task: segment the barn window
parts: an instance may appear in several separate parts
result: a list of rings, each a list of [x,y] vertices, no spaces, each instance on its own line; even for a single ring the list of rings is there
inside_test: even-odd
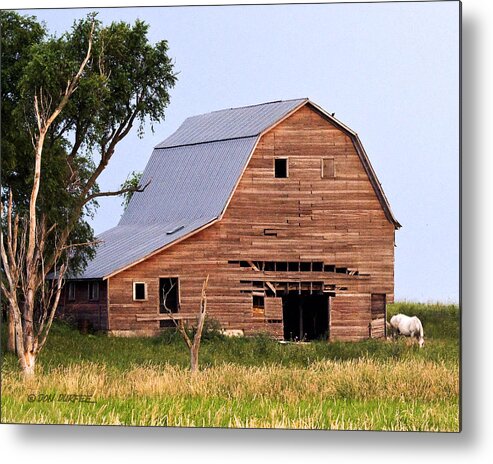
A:
[[[75,301],[75,282],[69,282],[68,287],[68,300],[71,301]]]
[[[145,282],[134,282],[133,285],[133,298],[136,302],[137,301],[147,300],[147,286]]]
[[[264,296],[253,295],[253,302],[252,300],[253,308],[256,309],[264,309],[265,305],[265,301]]]
[[[252,299],[252,316],[254,317],[258,317],[263,318],[265,313],[265,298],[263,294],[261,295],[257,295],[253,294]]]
[[[288,158],[275,158],[274,161],[274,165],[275,177],[278,178],[287,178],[288,176]]]
[[[95,301],[99,300],[99,282],[89,282],[88,287],[88,299],[91,301]]]
[[[322,178],[334,178],[335,176],[335,171],[334,158],[325,158],[323,159],[322,160]]]

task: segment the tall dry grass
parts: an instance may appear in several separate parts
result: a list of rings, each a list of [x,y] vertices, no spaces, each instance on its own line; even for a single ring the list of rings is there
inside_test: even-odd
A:
[[[3,412],[5,421],[56,423],[195,426],[210,427],[253,427],[408,430],[458,430],[458,369],[447,365],[418,360],[394,362],[379,362],[367,359],[340,362],[324,361],[315,363],[308,368],[297,368],[277,366],[249,367],[228,364],[211,368],[192,374],[187,370],[173,365],[135,367],[123,372],[96,363],[87,363],[54,369],[27,382],[19,375],[10,373],[3,381]],[[27,396],[33,394],[84,394],[92,396],[96,403],[70,405],[54,401],[42,403],[28,403]]]
[[[255,398],[262,397],[279,399],[285,401],[300,401],[307,398],[322,399],[331,398],[378,399],[419,399],[428,401],[458,397],[458,368],[425,361],[411,360],[396,362],[379,362],[367,359],[340,362],[328,361],[316,362],[308,368],[287,368],[279,366],[247,367],[230,364],[209,368],[192,375],[188,370],[172,365],[159,366],[147,365],[132,368],[123,372],[110,369],[104,365],[89,363],[56,368],[45,374],[26,381],[18,374],[11,374],[4,379],[3,394],[20,396],[29,392],[69,394],[76,392],[92,395],[97,398],[144,396],[160,397],[181,396],[218,397],[232,399]]]

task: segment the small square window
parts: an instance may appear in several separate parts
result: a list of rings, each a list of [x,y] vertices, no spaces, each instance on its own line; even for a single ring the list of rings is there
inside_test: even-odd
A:
[[[147,287],[146,283],[142,282],[134,282],[133,287],[133,299],[136,301],[142,300],[146,300],[147,298]]]
[[[95,301],[99,300],[99,282],[89,282],[88,289],[88,296],[90,301]]]
[[[265,305],[265,303],[264,296],[253,295],[252,300],[252,304],[254,309],[264,309]]]
[[[265,315],[265,307],[264,296],[253,295],[252,308],[252,314],[253,318],[261,318],[263,319]]]
[[[322,160],[322,178],[334,178],[335,176],[335,169],[334,158],[325,158],[323,159]]]
[[[71,301],[75,301],[75,291],[76,287],[75,286],[75,282],[69,282],[68,287],[68,300]]]
[[[275,177],[278,178],[287,178],[288,176],[288,158],[276,158],[274,159],[274,163]]]

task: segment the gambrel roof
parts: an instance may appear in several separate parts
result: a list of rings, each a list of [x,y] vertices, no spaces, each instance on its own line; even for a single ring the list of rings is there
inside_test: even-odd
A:
[[[228,140],[249,137],[256,137],[297,108],[305,103],[307,99],[286,100],[243,107],[226,109],[187,118],[177,131],[157,146],[156,148],[167,148],[223,140]]]
[[[134,194],[118,225],[97,237],[100,241],[95,257],[78,279],[107,278],[143,260],[169,246],[209,226],[221,218],[261,136],[298,109],[308,104],[339,127],[351,137],[389,221],[397,228],[401,227],[393,216],[386,198],[357,135],[308,99],[296,99],[217,111],[188,118],[172,135],[156,146],[143,174],[141,185],[148,185],[144,191]]]

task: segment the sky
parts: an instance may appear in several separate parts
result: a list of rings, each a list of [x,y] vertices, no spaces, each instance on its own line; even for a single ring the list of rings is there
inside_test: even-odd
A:
[[[164,121],[151,132],[149,124],[143,138],[139,140],[136,129],[121,144],[99,182],[102,189],[116,190],[130,172],[144,169],[154,146],[171,134],[189,116],[220,109],[277,100],[308,97],[358,133],[401,227],[396,233],[395,268],[395,296],[397,300],[459,302],[459,2],[433,2],[226,6],[18,10],[23,14],[31,14],[45,22],[50,32],[58,35],[70,28],[74,21],[93,11],[98,11],[98,17],[105,24],[121,20],[132,23],[138,18],[150,24],[149,38],[151,42],[167,39],[178,77]],[[99,233],[117,224],[123,211],[120,198],[103,198],[92,224],[95,232]]]

